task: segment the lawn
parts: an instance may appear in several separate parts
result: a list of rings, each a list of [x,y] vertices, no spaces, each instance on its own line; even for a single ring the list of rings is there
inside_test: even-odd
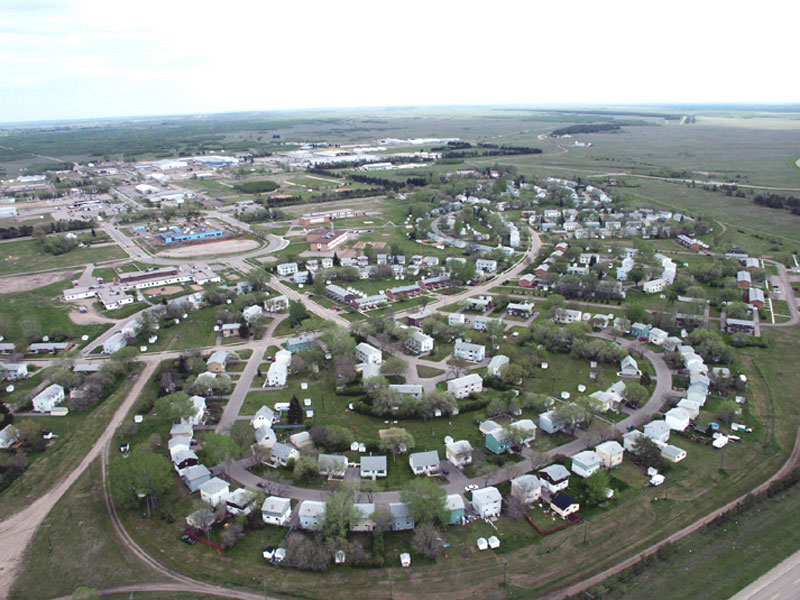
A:
[[[158,332],[158,338],[157,342],[148,346],[148,352],[156,352],[170,350],[178,350],[191,349],[212,346],[216,343],[217,333],[213,329],[216,324],[216,315],[218,307],[210,306],[190,313],[187,319],[182,320],[180,324],[174,324],[168,327],[163,325]]]
[[[66,279],[27,292],[14,294],[0,294],[0,308],[6,341],[16,343],[19,350],[27,347],[29,338],[36,340],[47,334],[53,339],[63,337],[79,342],[82,335],[88,335],[91,340],[107,329],[110,324],[94,325],[78,325],[69,318],[69,312],[73,309],[72,305],[64,302],[60,299],[64,290],[72,287],[70,281]]]
[[[27,239],[17,241],[5,242],[2,247],[4,257],[0,264],[0,275],[15,273],[27,273],[40,270],[74,267],[81,268],[87,264],[125,258],[127,254],[119,246],[115,245],[96,247],[76,248],[64,254],[56,256],[42,252],[39,242]]]
[[[4,403],[16,410],[20,410],[24,406],[30,406],[30,402],[32,398],[32,391],[38,386],[46,381],[48,376],[56,369],[52,367],[34,372],[29,365],[29,377],[25,380],[14,382],[14,391],[10,393],[5,391],[5,386],[1,387],[0,397]]]
[[[446,372],[441,369],[436,368],[423,365],[417,365],[416,370],[419,377],[424,378],[434,378]]]
[[[101,314],[109,318],[116,319],[125,319],[140,311],[148,306],[145,302],[134,302],[131,304],[125,305],[117,309],[105,311],[101,310]],[[102,308],[102,304],[96,302],[95,306]]]
[[[305,319],[297,327],[292,327],[289,319],[283,319],[277,326],[272,334],[276,337],[296,335],[303,332],[316,331],[325,327],[328,322],[324,319],[313,313],[309,313],[309,318]]]

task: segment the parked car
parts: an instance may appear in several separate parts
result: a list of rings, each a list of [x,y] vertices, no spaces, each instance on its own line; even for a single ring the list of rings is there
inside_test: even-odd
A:
[[[275,553],[275,548],[271,546],[268,546],[263,550],[262,555],[264,559],[269,560],[273,560]]]
[[[276,564],[281,562],[285,559],[286,553],[286,548],[281,547],[276,550],[271,562],[277,563]]]
[[[181,536],[181,541],[189,545],[193,545],[196,544],[197,540],[188,535],[185,534]]]
[[[465,492],[470,492],[479,489],[479,486],[476,484],[470,484],[464,487]]]

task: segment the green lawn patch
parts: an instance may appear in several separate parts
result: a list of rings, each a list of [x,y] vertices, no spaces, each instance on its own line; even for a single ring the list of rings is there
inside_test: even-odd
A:
[[[70,267],[81,268],[89,263],[106,261],[124,258],[128,255],[117,244],[98,247],[91,246],[84,248],[76,248],[64,254],[58,255],[45,254],[37,241],[28,239],[2,243],[3,258],[0,264],[0,274],[23,273],[46,269],[66,268]]]
[[[416,370],[419,377],[424,378],[434,378],[446,372],[444,370],[424,365],[417,365]]]

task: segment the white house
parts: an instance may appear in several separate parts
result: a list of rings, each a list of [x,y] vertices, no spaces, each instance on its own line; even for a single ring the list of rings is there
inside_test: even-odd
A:
[[[665,443],[669,441],[670,433],[670,427],[665,421],[661,420],[652,421],[644,426],[644,435],[657,443]]]
[[[665,421],[671,430],[684,431],[690,425],[690,414],[681,408],[677,407],[671,409],[665,413]]]
[[[229,483],[217,477],[214,477],[200,485],[199,489],[202,500],[210,505],[215,506],[225,501],[229,494]]]
[[[582,311],[567,309],[560,307],[555,310],[553,319],[556,323],[563,324],[568,324],[581,321],[583,315]]]
[[[256,494],[245,488],[238,488],[229,494],[225,500],[228,513],[235,516],[244,515],[249,515],[256,501]]]
[[[401,394],[405,395],[409,395],[417,399],[421,399],[423,395],[423,386],[420,384],[390,384],[388,389],[394,390]]]
[[[535,440],[537,425],[530,419],[522,419],[510,423],[509,428],[519,431],[522,435],[522,443],[527,444]]]
[[[472,457],[473,449],[469,441],[465,440],[458,440],[445,443],[446,457],[449,462],[458,468],[462,468],[472,463]]]
[[[204,397],[195,395],[190,398],[193,408],[192,414],[187,418],[182,418],[181,422],[194,426],[200,425],[204,420],[206,408],[206,402]]]
[[[534,475],[530,474],[526,474],[511,480],[511,495],[519,499],[526,504],[532,504],[540,499],[543,485],[540,479]]]
[[[251,305],[242,310],[242,314],[245,321],[249,323],[255,319],[263,315],[265,310],[259,305]]]
[[[450,313],[448,316],[448,326],[455,326],[467,324],[467,320],[465,315],[461,313]]]
[[[56,406],[65,400],[64,388],[57,384],[51,384],[33,398],[33,409],[37,412],[49,412]]]
[[[274,431],[270,426],[264,425],[255,430],[255,440],[257,445],[264,448],[271,449],[278,440]]]
[[[382,357],[382,351],[367,343],[363,342],[356,345],[356,359],[360,362],[371,364],[380,364],[383,362]]]
[[[482,392],[482,386],[483,380],[478,374],[472,373],[461,377],[447,381],[447,391],[452,394],[458,399],[467,397],[472,393],[478,393]]]
[[[553,464],[539,470],[539,475],[545,489],[554,494],[567,488],[569,484],[570,473],[562,464]]]
[[[440,462],[439,456],[436,450],[420,452],[410,454],[409,459],[409,464],[414,475],[425,475],[430,476],[438,473]]]
[[[502,505],[502,498],[499,491],[494,487],[489,487],[472,491],[472,505],[478,516],[485,519],[500,516]]]
[[[298,450],[290,445],[279,442],[275,442],[272,447],[271,452],[271,457],[273,465],[286,467],[290,460],[296,460],[301,456]]]
[[[108,338],[103,344],[103,354],[110,355],[121,349],[127,345],[127,340],[125,336],[121,331],[117,331]]]
[[[624,450],[623,446],[613,439],[602,443],[595,447],[595,452],[600,459],[603,468],[609,469],[619,465],[623,462]]]
[[[433,351],[434,347],[434,339],[430,336],[420,331],[414,331],[409,337],[406,343],[407,347],[414,352],[421,354]]]
[[[375,522],[372,517],[375,512],[375,504],[371,503],[354,503],[354,513],[360,515],[350,522],[350,531],[372,531],[375,526]]]
[[[283,276],[287,276],[292,275],[298,271],[298,264],[293,262],[291,263],[285,263],[277,265],[277,271],[278,275]]]
[[[307,530],[313,530],[318,528],[324,520],[325,510],[325,502],[310,500],[305,500],[300,503],[298,512],[300,527]]]
[[[492,357],[488,365],[488,374],[492,376],[499,377],[504,366],[509,364],[509,358],[503,354]]]
[[[274,420],[274,411],[265,405],[262,405],[251,420],[251,424],[256,430],[263,426],[272,427]]]
[[[287,525],[291,517],[291,499],[275,496],[268,496],[264,501],[261,508],[262,514],[262,520],[267,524],[282,526]]]
[[[559,419],[555,412],[551,410],[540,414],[539,417],[539,428],[549,434],[553,434],[560,431],[563,431],[565,425],[563,421]]]
[[[642,291],[649,294],[662,292],[666,288],[666,283],[663,278],[658,278],[642,283]]]
[[[374,480],[379,477],[387,477],[387,463],[386,456],[362,456],[360,464],[360,476],[363,478],[370,478]]]
[[[25,380],[28,376],[28,371],[26,363],[0,363],[0,377],[4,377],[8,380],[13,381]]]
[[[453,357],[461,358],[468,361],[475,362],[482,362],[485,358],[485,346],[482,345],[465,342],[460,339],[457,339],[454,345]]]
[[[638,368],[638,363],[632,356],[628,355],[621,360],[621,369],[618,376],[625,377],[637,377],[641,376],[641,372]]]
[[[679,462],[685,459],[687,455],[686,451],[676,446],[669,444],[665,444],[661,450],[661,455],[664,459],[669,461],[675,463]]]
[[[600,456],[595,452],[591,450],[585,450],[571,457],[572,461],[572,471],[582,477],[587,478],[594,474],[598,470],[600,469],[602,462]]]
[[[678,401],[677,407],[682,409],[689,415],[690,419],[695,419],[699,414],[701,406],[700,404],[691,400],[685,398]]]
[[[269,367],[267,375],[267,385],[271,387],[277,387],[286,385],[286,381],[288,374],[289,365],[291,364],[292,354],[289,350],[282,349],[276,353],[274,361]]]
[[[15,444],[20,439],[20,431],[15,425],[6,425],[0,432],[0,449],[6,450]]]
[[[485,259],[480,258],[475,261],[475,266],[478,270],[486,272],[495,272],[497,269],[497,260]]]
[[[650,331],[648,338],[649,343],[653,344],[660,347],[662,346],[669,336],[667,332],[657,327],[653,327]]]

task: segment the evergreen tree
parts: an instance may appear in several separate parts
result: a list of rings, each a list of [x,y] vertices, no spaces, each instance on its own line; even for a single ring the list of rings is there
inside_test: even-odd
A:
[[[297,425],[303,423],[303,412],[298,399],[294,394],[290,401],[288,415],[288,421],[290,425]]]

